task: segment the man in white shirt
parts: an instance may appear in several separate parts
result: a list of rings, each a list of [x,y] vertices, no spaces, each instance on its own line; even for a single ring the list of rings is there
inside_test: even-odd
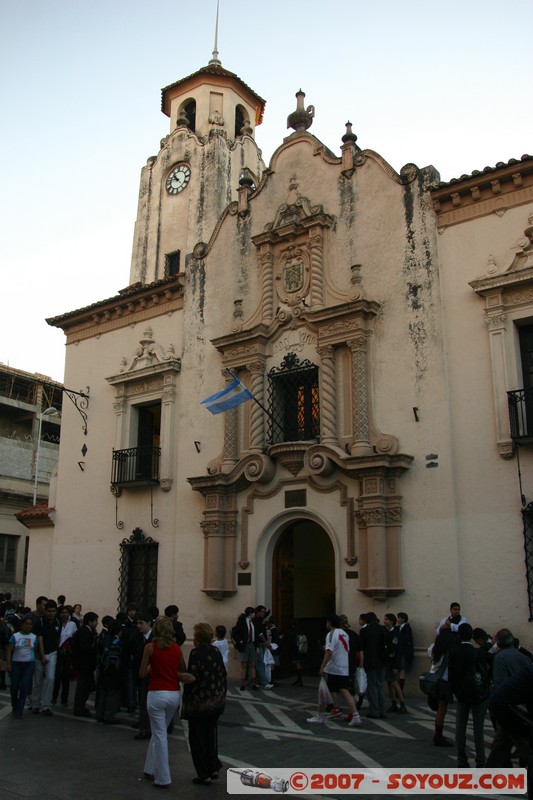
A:
[[[349,713],[345,718],[350,727],[361,725],[361,719],[356,709],[354,700],[349,691],[349,638],[342,626],[342,621],[338,615],[332,614],[327,618],[326,625],[328,632],[326,637],[324,657],[319,672],[320,676],[325,678],[328,688],[332,694],[339,692],[348,705]],[[320,724],[325,721],[325,708],[324,704],[319,704],[318,713],[306,721]],[[334,708],[334,717],[340,716],[339,712]]]
[[[467,622],[467,618],[461,614],[461,605],[457,602],[452,602],[450,606],[450,612],[449,616],[442,618],[436,629],[437,635],[443,627],[449,627],[454,633],[458,632],[459,625]]]

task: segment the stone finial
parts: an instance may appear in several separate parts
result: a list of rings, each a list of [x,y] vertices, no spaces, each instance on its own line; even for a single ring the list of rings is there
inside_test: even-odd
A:
[[[188,128],[189,126],[190,128],[190,121],[185,111],[185,109],[182,109],[178,114],[176,122],[177,127],[184,126]]]
[[[225,123],[223,115],[218,111],[220,110],[216,109],[209,115],[208,121],[212,126],[217,127],[223,127]]]
[[[301,89],[296,93],[297,105],[296,110],[289,115],[287,119],[287,128],[293,128],[296,133],[303,133],[311,126],[315,113],[314,106],[310,105],[305,110],[304,103],[305,94]]]
[[[353,133],[352,128],[352,124],[349,120],[346,124],[346,131],[342,138],[342,142],[346,144],[346,143],[351,142],[355,143],[357,140],[357,136]]]
[[[255,183],[253,176],[251,172],[247,167],[243,167],[240,174],[239,179],[239,186],[247,186],[253,188]]]
[[[491,275],[497,272],[498,270],[498,266],[493,255],[491,254],[490,254],[488,259],[487,268],[487,274]]]
[[[291,174],[289,184],[289,189],[286,203],[288,207],[289,206],[295,205],[299,197],[298,190],[298,183],[296,174]]]

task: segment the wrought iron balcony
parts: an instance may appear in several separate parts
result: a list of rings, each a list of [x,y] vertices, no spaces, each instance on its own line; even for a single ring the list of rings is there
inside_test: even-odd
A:
[[[149,446],[141,446],[120,450],[113,450],[111,485],[121,487],[148,486],[159,483],[159,465],[161,453],[161,448]]]
[[[527,441],[533,441],[533,389],[522,389],[507,392],[510,423],[511,438],[514,440]]]

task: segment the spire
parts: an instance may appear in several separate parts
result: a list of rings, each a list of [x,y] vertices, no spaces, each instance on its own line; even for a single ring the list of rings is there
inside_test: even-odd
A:
[[[219,10],[219,0],[217,0],[216,22],[215,31],[215,36],[214,47],[212,55],[212,59],[209,61],[209,65],[221,65],[221,60],[219,59],[218,46],[217,42],[218,38],[218,32]]]

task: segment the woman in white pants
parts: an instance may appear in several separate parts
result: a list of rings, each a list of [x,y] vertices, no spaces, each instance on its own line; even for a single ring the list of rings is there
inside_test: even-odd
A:
[[[167,729],[180,704],[180,682],[194,682],[194,677],[185,672],[185,665],[181,651],[174,639],[174,633],[171,620],[166,617],[160,617],[155,621],[153,639],[144,649],[139,675],[142,678],[149,676],[150,680],[147,698],[147,708],[150,719],[152,733],[144,766],[144,776],[152,782],[153,786],[160,788],[169,787],[171,783],[168,754],[168,744]]]

